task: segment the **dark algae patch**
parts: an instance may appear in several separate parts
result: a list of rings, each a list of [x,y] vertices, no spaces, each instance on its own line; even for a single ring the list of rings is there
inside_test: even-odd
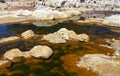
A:
[[[66,43],[56,44],[50,43],[46,41],[41,41],[41,37],[37,37],[32,39],[27,40],[23,40],[16,42],[12,42],[4,44],[0,44],[0,52],[1,54],[8,50],[12,49],[13,48],[18,48],[23,51],[27,51],[29,50],[36,45],[45,45],[50,47],[54,52],[54,53],[50,58],[46,60],[38,58],[39,59],[33,58],[27,58],[29,59],[20,58],[17,62],[13,62],[12,66],[8,68],[0,70],[0,76],[97,76],[97,74],[92,72],[91,70],[88,71],[87,69],[83,68],[78,68],[76,65],[79,60],[79,57],[81,57],[86,54],[105,54],[110,53],[110,55],[112,55],[114,51],[111,49],[106,48],[98,45],[98,42],[105,43],[104,39],[107,38],[111,38],[116,37],[120,34],[118,33],[113,32],[105,27],[101,26],[78,25],[71,22],[66,22],[64,23],[60,23],[54,26],[48,27],[38,27],[34,26],[31,24],[22,24],[8,25],[12,27],[11,28],[12,35],[19,35],[23,32],[30,29],[34,31],[37,34],[41,35],[55,32],[61,28],[67,28],[67,29],[75,31],[78,34],[83,33],[87,33],[90,37],[90,42],[86,43],[85,42],[71,41],[67,41]],[[1,35],[1,37],[5,37],[3,36]]]

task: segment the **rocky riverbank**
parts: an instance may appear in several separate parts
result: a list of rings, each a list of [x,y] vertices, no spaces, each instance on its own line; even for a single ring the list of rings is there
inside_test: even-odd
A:
[[[39,9],[41,10],[28,11],[30,10],[20,10],[12,11],[12,13],[8,14],[10,13],[3,15],[5,14],[1,15],[0,16],[0,24],[9,23],[22,22],[29,21],[33,20],[31,21],[40,20],[48,20],[63,19],[72,17],[76,15],[80,15],[82,13],[80,11],[76,10],[70,10],[60,11],[48,9],[49,10],[43,9]]]

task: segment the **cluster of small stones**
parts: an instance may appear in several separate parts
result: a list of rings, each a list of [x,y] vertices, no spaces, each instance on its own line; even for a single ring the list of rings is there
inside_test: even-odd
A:
[[[38,8],[41,8],[43,6],[56,7],[54,8],[63,7],[75,7],[90,8],[95,8],[96,11],[98,9],[99,10],[103,9],[101,10],[112,10],[116,8],[118,8],[119,10],[120,6],[120,1],[118,0],[44,0],[38,1],[40,0],[33,0],[35,1],[31,0],[21,0],[17,1],[17,0],[16,1],[10,0],[4,0],[5,3],[1,3],[1,8],[4,9],[9,7],[7,6],[19,6],[17,5],[22,6],[30,6]]]

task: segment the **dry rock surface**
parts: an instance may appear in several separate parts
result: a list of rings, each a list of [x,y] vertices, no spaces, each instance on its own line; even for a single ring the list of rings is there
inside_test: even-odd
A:
[[[116,39],[109,40],[108,38],[107,42],[111,45],[108,46],[112,48],[115,50],[115,55],[120,56],[120,40],[114,40]]]
[[[38,46],[34,46],[29,52],[31,56],[38,58],[41,57],[41,58],[45,58],[46,59],[50,57],[53,53],[52,49],[47,46],[43,46],[39,45]]]
[[[77,35],[74,31],[66,29],[67,28],[62,28],[56,32],[48,34],[49,35],[44,35],[42,39],[42,40],[46,40],[52,43],[64,43],[68,40],[84,41],[87,42],[89,41],[89,36],[86,34],[81,34]]]
[[[30,51],[23,52],[20,50],[16,48],[17,49],[12,49],[8,51],[4,54],[4,58],[11,60],[14,60],[14,58],[19,57],[23,57],[27,58],[33,56],[31,57],[40,58],[40,57],[46,59],[50,57],[53,53],[53,50],[47,46],[37,45],[38,46],[34,46]]]
[[[31,38],[35,36],[34,32],[32,30],[28,30],[26,31],[21,34],[22,38],[27,39]]]
[[[67,18],[71,17],[75,15],[79,15],[82,13],[80,11],[76,10],[71,10],[61,11],[48,9],[44,8],[45,9],[41,9],[37,10],[37,9],[33,11],[26,10],[22,10],[10,11],[9,13],[9,11],[4,15],[0,15],[0,24],[6,23],[19,22],[31,20],[47,20],[60,19]]]
[[[80,15],[81,13],[79,11],[75,10],[70,10],[59,12],[61,11],[54,10],[56,11],[50,10],[35,10],[34,12],[33,10],[32,17],[34,20],[49,20],[58,19],[71,17],[75,15]]]
[[[115,26],[120,27],[120,15],[111,15],[113,16],[106,17],[104,21],[104,24],[111,26]]]
[[[0,43],[11,42],[9,41],[19,40],[20,38],[16,36],[10,36],[12,37],[2,38],[0,39]]]
[[[100,76],[120,76],[120,57],[114,56],[109,56],[101,54],[86,54],[88,55],[84,55],[84,56],[80,58],[80,60],[77,65],[77,66],[87,68],[88,70],[91,69],[93,71],[98,73],[99,75]]]
[[[16,48],[17,49],[12,49],[8,51],[4,54],[4,58],[6,58],[10,60],[12,60],[16,57],[22,57],[24,55],[21,50],[20,50]]]

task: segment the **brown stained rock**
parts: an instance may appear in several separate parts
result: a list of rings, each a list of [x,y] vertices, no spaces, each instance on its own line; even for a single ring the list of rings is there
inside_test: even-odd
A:
[[[27,58],[24,63],[27,65],[35,65],[41,62],[42,60],[31,57],[32,58]]]
[[[0,60],[0,69],[3,69],[11,66],[12,62],[8,60]]]
[[[80,76],[98,76],[98,75],[90,70],[88,70],[84,68],[79,68],[77,65],[78,60],[79,62],[79,56],[75,54],[70,54],[68,55],[62,56],[61,59],[64,63],[63,66],[64,69],[69,72],[73,72],[78,74]]]

